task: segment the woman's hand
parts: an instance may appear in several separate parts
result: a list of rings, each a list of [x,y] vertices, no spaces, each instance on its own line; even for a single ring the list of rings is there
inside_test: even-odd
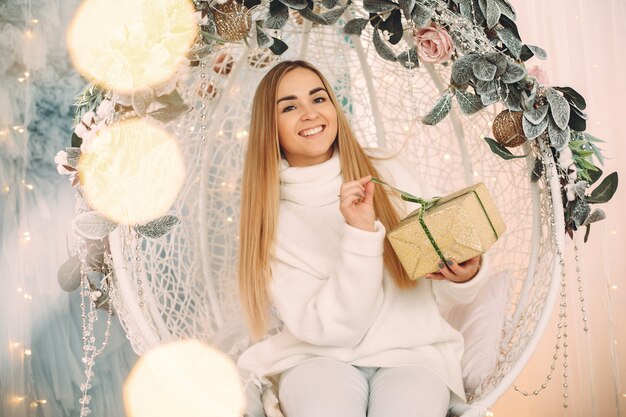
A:
[[[342,184],[339,195],[340,199],[339,209],[344,218],[349,225],[367,231],[374,231],[374,222],[376,218],[373,204],[373,200],[375,185],[371,180],[372,176],[370,175],[357,180]]]
[[[470,259],[458,265],[453,259],[448,259],[444,265],[443,261],[439,263],[440,270],[437,272],[425,275],[425,278],[436,280],[448,280],[457,283],[462,283],[472,280],[479,270],[481,263],[481,255]]]

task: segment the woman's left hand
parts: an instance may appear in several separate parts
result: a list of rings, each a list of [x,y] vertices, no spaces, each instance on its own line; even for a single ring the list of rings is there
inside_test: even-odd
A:
[[[440,270],[437,272],[425,275],[425,279],[442,280],[448,280],[457,283],[463,283],[471,280],[479,272],[481,261],[481,257],[480,255],[459,264],[452,259],[448,259],[444,265],[443,261],[439,263]]]

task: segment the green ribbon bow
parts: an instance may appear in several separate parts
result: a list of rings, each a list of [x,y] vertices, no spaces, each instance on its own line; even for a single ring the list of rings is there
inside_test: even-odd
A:
[[[424,215],[425,211],[433,207],[442,197],[434,197],[431,199],[426,199],[420,198],[391,186],[382,181],[373,177],[371,180],[372,182],[386,186],[400,194],[401,199],[411,202],[419,204],[420,206],[418,213],[418,219],[423,229],[435,251],[443,263],[446,264],[446,260],[445,257],[435,241],[431,233],[424,220]],[[480,198],[474,189],[472,191],[476,197],[495,235],[496,239],[498,239],[498,235],[492,222]]]

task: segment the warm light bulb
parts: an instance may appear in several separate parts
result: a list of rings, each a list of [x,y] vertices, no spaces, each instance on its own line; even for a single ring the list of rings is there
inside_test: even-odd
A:
[[[39,20],[37,19],[32,19],[31,22],[35,24],[38,24],[39,22]]]
[[[444,160],[450,160],[451,157],[450,154],[444,154]]]
[[[613,290],[617,290],[620,288],[616,285],[612,285],[611,287]]]
[[[227,222],[232,222],[233,221],[232,217],[227,217]]]
[[[242,415],[245,404],[245,400],[237,368],[229,357],[215,348],[194,340],[183,340],[159,346],[149,351],[140,358],[124,385],[124,399],[128,417],[169,417],[174,416],[197,417],[236,417]]]
[[[27,184],[26,187],[28,190],[33,190],[34,188],[35,187],[31,184]]]
[[[177,142],[164,130],[142,119],[130,119],[100,131],[90,144],[88,151],[81,155],[79,175],[86,199],[92,208],[115,222],[129,225],[144,224],[166,214],[174,202],[185,178],[184,163]]]
[[[30,356],[32,353],[30,349],[25,349],[24,352],[25,355]]]
[[[99,85],[119,91],[131,91],[136,88],[155,85],[166,81],[171,78],[178,68],[186,60],[186,55],[198,32],[199,27],[194,19],[194,8],[190,0],[90,0],[81,3],[67,32],[68,50],[73,63],[81,74],[94,81]]]

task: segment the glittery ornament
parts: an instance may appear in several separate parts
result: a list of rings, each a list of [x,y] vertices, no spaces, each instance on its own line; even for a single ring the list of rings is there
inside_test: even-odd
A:
[[[267,48],[257,49],[250,52],[247,57],[247,61],[250,66],[254,68],[264,68],[272,64],[278,60],[278,56],[277,56]]]
[[[399,223],[388,235],[388,239],[410,278],[415,280],[429,273],[438,272],[441,260],[431,240],[431,237],[446,260],[451,258],[460,263],[479,255],[491,247],[507,228],[484,184],[480,183],[439,199],[435,205],[425,211],[423,220],[427,230],[420,223],[417,209]]]
[[[213,10],[213,14],[219,36],[226,41],[238,41],[245,38],[251,27],[251,16],[250,12],[246,7],[232,0],[224,4],[217,4]]]
[[[516,147],[521,145],[527,140],[524,134],[522,123],[523,113],[505,110],[498,114],[494,120],[492,129],[496,141],[506,147]]]
[[[228,75],[231,71],[234,63],[234,58],[229,54],[223,53],[218,54],[213,63],[212,70],[218,74]]]

